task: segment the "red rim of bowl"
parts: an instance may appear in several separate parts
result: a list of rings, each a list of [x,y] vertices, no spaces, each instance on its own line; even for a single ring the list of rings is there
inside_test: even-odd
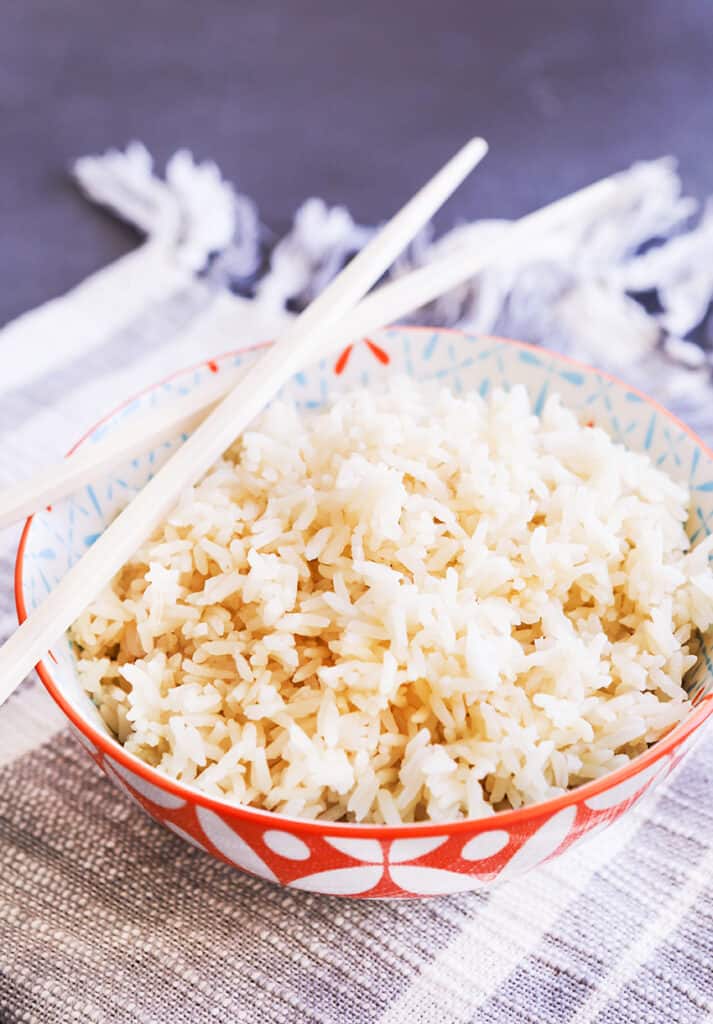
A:
[[[66,699],[53,679],[51,664],[41,660],[35,668],[47,691],[73,725],[100,750],[146,781],[183,799],[232,817],[275,827],[288,826],[290,830],[322,835],[347,834],[389,839],[433,833],[477,832],[516,826],[525,821],[548,816],[565,807],[581,803],[630,779],[662,758],[702,724],[713,711],[713,694],[707,695],[682,722],[648,749],[625,765],[599,778],[583,784],[559,796],[514,810],[498,812],[486,818],[466,818],[444,821],[427,821],[391,826],[379,824],[322,821],[318,819],[297,818],[212,797],[191,786],[170,778],[126,751],[118,742],[92,724]],[[636,395],[687,434],[713,463],[713,452],[694,431],[650,396],[613,375],[537,345],[489,335],[475,335],[484,340],[531,351],[608,380]],[[142,389],[114,408],[83,434],[67,454],[71,455],[98,428],[139,397],[185,374],[214,363],[219,365],[232,356],[255,351],[269,346],[272,342],[266,341],[225,352],[218,356],[181,369]],[[14,582],[16,609],[20,625],[27,617],[23,588],[24,556],[33,516],[29,516],[24,526],[16,555]],[[448,333],[466,338],[469,332],[437,327],[394,325],[388,330]]]

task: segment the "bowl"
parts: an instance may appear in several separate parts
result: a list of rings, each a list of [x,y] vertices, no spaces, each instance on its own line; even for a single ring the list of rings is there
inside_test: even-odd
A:
[[[301,820],[215,799],[167,777],[125,751],[112,736],[78,682],[72,650],[66,638],[58,641],[37,669],[47,689],[66,716],[78,741],[118,788],[157,821],[197,847],[243,871],[295,888],[334,896],[373,898],[409,898],[485,888],[533,869],[616,821],[666,777],[689,748],[713,709],[713,645],[704,646],[686,681],[693,704],[686,718],[663,739],[623,767],[554,799],[483,819],[407,824],[396,827]],[[294,377],[286,390],[303,409],[318,407],[328,393],[367,384],[394,373],[441,381],[457,392],[524,384],[538,411],[549,392],[559,392],[565,403],[633,449],[647,451],[657,464],[690,486],[694,507],[688,529],[693,541],[713,530],[713,453],[683,424],[648,397],[605,374],[528,344],[440,329],[407,327],[387,329]],[[180,442],[178,438],[132,460],[76,494],[27,521],[16,562],[16,603],[21,622]],[[149,388],[107,416],[80,441],[89,446],[141,413],[201,387],[229,367],[246,365],[260,355],[260,347],[233,352],[182,371]]]

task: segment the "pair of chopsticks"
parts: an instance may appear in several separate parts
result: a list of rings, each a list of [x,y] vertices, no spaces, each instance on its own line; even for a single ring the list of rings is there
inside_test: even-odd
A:
[[[280,338],[247,372],[73,567],[0,650],[0,705],[56,641],[173,507],[181,492],[198,479],[262,410],[292,375],[318,354],[346,316],[486,154],[488,146],[482,138],[472,139],[403,207],[291,325]]]
[[[615,183],[608,177],[524,217],[504,231],[503,236],[487,253],[466,250],[448,254],[377,289],[360,302],[328,337],[322,355],[335,346],[357,340],[388,324],[395,322],[470,278],[502,256],[537,242],[543,232],[555,229],[569,219],[603,207],[615,192]],[[246,371],[242,370],[225,371],[195,394],[174,400],[156,411],[142,414],[114,436],[84,447],[57,464],[44,468],[28,480],[0,491],[0,530],[96,480],[105,470],[184,432],[190,433],[234,386]]]
[[[570,214],[602,204],[612,196],[615,184],[608,178],[527,216],[509,228],[487,254],[450,254],[385,286],[362,299],[397,256],[484,157],[489,147],[479,137],[467,143],[381,230],[266,353],[235,379],[216,381],[213,388],[175,403],[169,408],[143,417],[137,425],[66,460],[62,465],[43,472],[41,481],[31,480],[0,496],[0,526],[75,490],[114,463],[175,434],[196,427],[193,433],[0,649],[0,705],[170,511],[182,491],[197,480],[255,418],[293,374],[335,343],[357,338],[395,320],[469,278],[514,247],[525,248],[541,230],[555,227]]]

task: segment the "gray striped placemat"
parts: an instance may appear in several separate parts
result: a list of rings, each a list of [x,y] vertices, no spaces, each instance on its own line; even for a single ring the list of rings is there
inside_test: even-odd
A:
[[[668,1024],[713,1020],[713,816],[711,805],[713,745],[705,739],[655,798],[632,812],[623,823],[534,874],[486,893],[412,902],[368,903],[341,901],[280,889],[216,863],[148,820],[111,786],[64,730],[63,721],[39,685],[29,682],[0,713],[0,1022],[162,1024],[217,1021],[418,1024],[449,1022],[529,1022],[540,1024]],[[183,365],[271,335],[284,316],[196,280],[156,243],[150,243],[82,284],[76,291],[18,320],[0,333],[0,474],[1,487],[67,448],[97,417],[137,388]],[[19,528],[0,534],[0,640],[16,623],[10,579]]]
[[[443,1022],[567,1024],[691,1024],[713,1019],[713,813],[710,806],[713,746],[701,744],[654,801],[634,809],[625,822],[528,877],[488,892],[419,901],[372,902],[348,901],[285,890],[219,864],[149,820],[106,779],[48,709],[48,697],[34,687],[17,699],[3,725],[3,734],[26,723],[37,745],[0,767],[0,1020],[5,1024],[91,1022],[174,1024],[181,1022],[321,1022],[325,1024],[436,1024]]]

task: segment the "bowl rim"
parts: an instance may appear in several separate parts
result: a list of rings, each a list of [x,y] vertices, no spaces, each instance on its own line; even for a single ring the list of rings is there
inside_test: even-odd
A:
[[[619,768],[553,798],[480,818],[466,818],[387,825],[374,823],[336,822],[290,816],[212,796],[191,785],[171,778],[124,749],[117,741],[96,727],[63,695],[53,677],[52,655],[49,651],[49,659],[37,662],[36,670],[45,688],[70,722],[92,745],[146,782],[184,800],[186,804],[196,804],[227,817],[280,830],[316,835],[336,835],[390,840],[436,834],[476,833],[513,827],[554,814],[564,808],[580,804],[631,779],[661,760],[703,724],[713,711],[713,692],[704,697],[686,718],[645,751]],[[692,429],[652,397],[614,375],[542,346],[489,334],[436,326],[392,324],[385,331],[444,333],[460,337],[476,337],[485,341],[529,351],[602,378],[636,395],[690,437],[713,464],[713,451]],[[138,398],[186,374],[208,366],[215,373],[223,362],[231,357],[261,350],[273,344],[271,339],[229,350],[181,368],[142,388],[114,407],[83,433],[66,454],[71,455],[100,427]],[[17,549],[14,574],[14,593],[18,621],[21,625],[28,616],[23,590],[24,558],[34,515],[25,522]]]

